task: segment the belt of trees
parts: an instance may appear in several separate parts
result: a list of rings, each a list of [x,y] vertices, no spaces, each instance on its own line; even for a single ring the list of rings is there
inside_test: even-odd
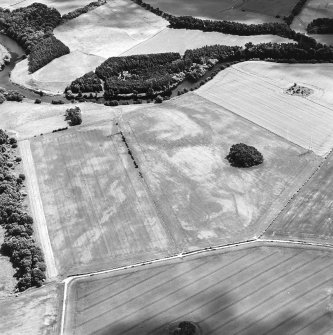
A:
[[[97,0],[99,1],[92,2],[85,6],[72,11],[63,15],[61,19],[61,23],[64,23],[81,15],[97,8],[102,5],[106,4],[106,0]]]
[[[299,0],[294,7],[290,15],[284,18],[285,23],[276,22],[259,24],[248,24],[222,20],[221,21],[215,20],[209,20],[201,19],[190,16],[174,16],[143,2],[142,0],[131,0],[146,9],[168,20],[171,28],[178,29],[190,29],[206,31],[211,31],[243,36],[256,35],[271,34],[292,39],[298,42],[302,39],[308,39],[308,43],[315,44],[315,40],[301,33],[297,33],[288,26],[292,23],[294,17],[299,14],[302,8],[305,4],[307,0]]]
[[[316,18],[318,19],[314,19],[312,22],[311,21],[307,27],[307,32],[311,34],[333,34],[333,18]]]
[[[303,7],[307,1],[308,0],[299,0],[295,5],[290,15],[286,17],[284,17],[284,21],[289,25],[293,22],[294,17],[298,15],[301,11]]]
[[[33,3],[32,5],[16,9],[12,11],[0,8],[0,29],[2,29],[4,33],[19,43],[25,50],[30,55],[28,59],[29,63],[29,70],[33,72],[44,66],[52,60],[65,54],[69,53],[69,49],[61,42],[53,36],[53,31],[56,26],[60,24],[61,20],[61,15],[56,9],[47,7],[46,5],[39,3]]]
[[[22,196],[20,192],[25,177],[22,173],[17,177],[11,172],[11,168],[22,160],[18,157],[14,160],[8,153],[11,148],[17,148],[16,138],[9,138],[5,131],[0,129],[0,224],[5,230],[4,242],[1,246],[1,253],[9,257],[16,270],[15,276],[18,281],[16,286],[17,290],[22,291],[32,286],[41,286],[45,278],[45,274],[46,268],[43,255],[41,250],[37,245],[33,238],[33,220],[24,210],[22,204]]]

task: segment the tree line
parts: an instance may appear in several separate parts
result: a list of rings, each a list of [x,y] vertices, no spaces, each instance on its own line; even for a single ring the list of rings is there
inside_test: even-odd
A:
[[[106,0],[97,0],[99,1],[92,2],[85,6],[74,10],[65,14],[61,17],[61,23],[64,23],[81,15],[97,8],[102,5],[106,4]]]
[[[333,34],[333,18],[317,18],[308,24],[307,28],[307,32],[311,34]]]
[[[0,223],[5,231],[4,241],[1,247],[1,253],[9,257],[16,271],[15,276],[18,281],[16,286],[17,290],[22,291],[32,286],[41,286],[45,278],[46,267],[41,249],[37,245],[33,237],[33,220],[25,211],[22,204],[23,198],[21,191],[23,183],[25,179],[25,175],[20,173],[18,177],[13,174],[12,168],[22,160],[19,156],[15,159],[9,155],[9,151],[17,147],[16,139],[8,136],[6,132],[0,129]]]
[[[28,61],[29,63],[29,69],[33,72],[42,67],[54,59],[63,55],[69,53],[69,49],[60,41],[53,36],[53,31],[56,26],[60,24],[61,20],[61,15],[56,9],[47,7],[46,5],[39,3],[33,3],[32,5],[16,9],[12,11],[0,7],[0,27],[4,33],[19,43],[29,55]]]

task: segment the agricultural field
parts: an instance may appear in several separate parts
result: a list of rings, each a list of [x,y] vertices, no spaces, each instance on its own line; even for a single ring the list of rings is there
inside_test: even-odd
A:
[[[113,56],[117,56],[129,49],[153,36],[162,30],[168,25],[167,21],[156,15],[151,13],[129,0],[114,0],[96,9],[71,20],[64,24],[57,27],[54,31],[55,36],[68,46],[71,51],[79,50],[85,53],[96,55],[106,58]]]
[[[329,87],[325,86],[328,81],[322,83],[316,79],[320,87],[313,86],[308,74],[304,81],[297,83],[314,90],[314,95],[307,98],[289,95],[284,93],[285,89],[289,88],[299,77],[294,78],[288,85],[286,81],[279,81],[267,76],[261,76],[260,71],[254,74],[251,73],[251,65],[256,63],[248,62],[233,66],[221,72],[212,80],[197,90],[196,94],[221,106],[296,144],[317,154],[323,156],[327,155],[333,146],[333,108],[319,97],[327,90],[327,96],[331,99]],[[285,67],[282,66],[282,72],[286,77],[291,79],[292,71],[289,75],[287,70],[294,68],[290,64]],[[311,69],[311,65],[304,64],[304,71]],[[294,72],[303,66],[296,65]],[[326,63],[322,70],[328,69]]]
[[[55,59],[45,66],[32,74],[28,73],[28,59],[23,60],[16,65],[11,73],[11,81],[17,84],[33,90],[42,91],[48,94],[62,94],[67,86],[74,80],[88,72],[92,71],[106,59],[99,56],[89,54],[79,51],[74,51],[69,54]]]
[[[271,1],[263,0],[215,0],[203,1],[197,0],[193,1],[189,0],[185,0],[180,2],[175,0],[147,0],[145,1],[153,6],[173,15],[180,16],[188,15],[201,18],[210,19],[235,21],[253,24],[268,22],[277,22],[281,20],[278,16],[282,17],[289,15],[297,0],[275,0]]]
[[[30,146],[34,162],[48,232],[54,256],[56,268],[59,275],[98,270],[169,255],[176,252],[174,238],[170,236],[169,227],[165,226],[138,173],[116,128],[112,128],[112,123],[107,123],[38,137],[30,140]],[[32,197],[33,201],[37,201],[37,197]]]
[[[25,139],[42,134],[49,133],[56,129],[68,126],[64,116],[67,108],[73,107],[69,104],[63,105],[35,104],[31,101],[26,100],[21,103],[9,102],[4,102],[1,106],[0,121],[1,127],[14,132],[19,139]],[[74,105],[80,107],[83,119],[83,124],[90,124],[102,121],[108,121],[113,120],[118,115],[128,113],[138,108],[136,105],[120,106],[112,108],[98,104],[85,102],[87,103],[78,103]]]
[[[1,335],[46,334],[54,335],[58,334],[58,323],[60,316],[60,304],[62,291],[57,284],[50,284],[38,289],[32,289],[24,294],[17,297],[11,297],[4,300],[0,300],[0,308],[1,312],[0,319],[0,331]]]
[[[333,157],[332,152],[328,157],[324,164],[281,213],[275,220],[265,233],[264,236],[266,238],[308,241],[319,243],[323,243],[332,244],[333,240],[333,227],[332,223],[333,219],[332,215],[333,197],[332,191],[333,183],[332,169]]]
[[[37,0],[39,1],[33,0],[2,0],[1,3],[1,7],[10,9],[11,10],[21,7],[25,7],[30,5],[36,2],[42,3],[50,7],[53,7],[57,9],[61,14],[62,15],[81,7],[83,7],[93,1],[89,0]]]
[[[172,52],[178,52],[183,55],[187,49],[193,49],[209,45],[219,44],[233,46],[237,45],[239,46],[243,46],[250,41],[255,44],[270,42],[275,43],[285,43],[294,42],[289,39],[280,37],[275,35],[264,35],[242,36],[225,34],[217,32],[203,32],[198,30],[176,29],[165,28],[165,29],[146,41],[143,42],[124,52],[122,55],[130,55],[151,53]]]
[[[189,257],[185,261],[169,262],[162,266],[149,267],[135,272],[117,273],[73,280],[69,287],[69,294],[64,335],[107,334],[119,335],[142,334],[168,335],[169,326],[183,320],[189,320],[197,323],[203,334],[252,334],[261,335],[265,334],[276,335],[286,334],[319,335],[330,335],[333,325],[333,289],[332,285],[333,275],[332,252],[318,249],[288,248],[279,246],[271,247],[261,246],[230,252],[217,253],[213,256],[197,257]]]
[[[122,126],[141,171],[151,191],[153,199],[159,204],[161,212],[168,218],[170,227],[176,225],[181,228],[185,236],[182,240],[183,251],[255,238],[271,221],[279,212],[290,198],[311,174],[321,160],[314,154],[281,138],[258,126],[194,94],[188,94],[164,103],[149,110],[141,109],[123,116]],[[229,152],[231,145],[240,142],[256,147],[264,155],[264,165],[248,169],[239,169],[231,167],[225,158]]]

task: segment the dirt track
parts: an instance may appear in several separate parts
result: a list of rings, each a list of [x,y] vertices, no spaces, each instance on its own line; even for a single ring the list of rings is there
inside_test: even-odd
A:
[[[30,143],[27,139],[23,141],[19,142],[19,146],[22,158],[24,169],[26,176],[28,176],[27,180],[27,184],[29,195],[30,206],[33,216],[35,224],[34,223],[35,232],[41,245],[44,252],[44,256],[47,267],[47,278],[53,278],[57,276],[57,271],[55,263],[52,249],[47,228],[46,221],[44,213],[42,201],[40,195],[39,189],[38,182],[35,169],[33,159],[30,148]]]

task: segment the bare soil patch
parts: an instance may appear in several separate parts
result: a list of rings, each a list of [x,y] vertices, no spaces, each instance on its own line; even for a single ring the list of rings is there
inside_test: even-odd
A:
[[[329,334],[333,325],[331,316],[333,267],[332,253],[327,251],[272,247],[257,247],[205,257],[189,258],[184,261],[174,262],[164,266],[147,268],[134,272],[99,276],[89,278],[74,280],[70,287],[69,305],[66,314],[66,323],[65,334],[129,334],[168,335],[168,324],[185,320],[195,321],[204,334],[270,334],[274,335],[299,333],[303,335]]]

